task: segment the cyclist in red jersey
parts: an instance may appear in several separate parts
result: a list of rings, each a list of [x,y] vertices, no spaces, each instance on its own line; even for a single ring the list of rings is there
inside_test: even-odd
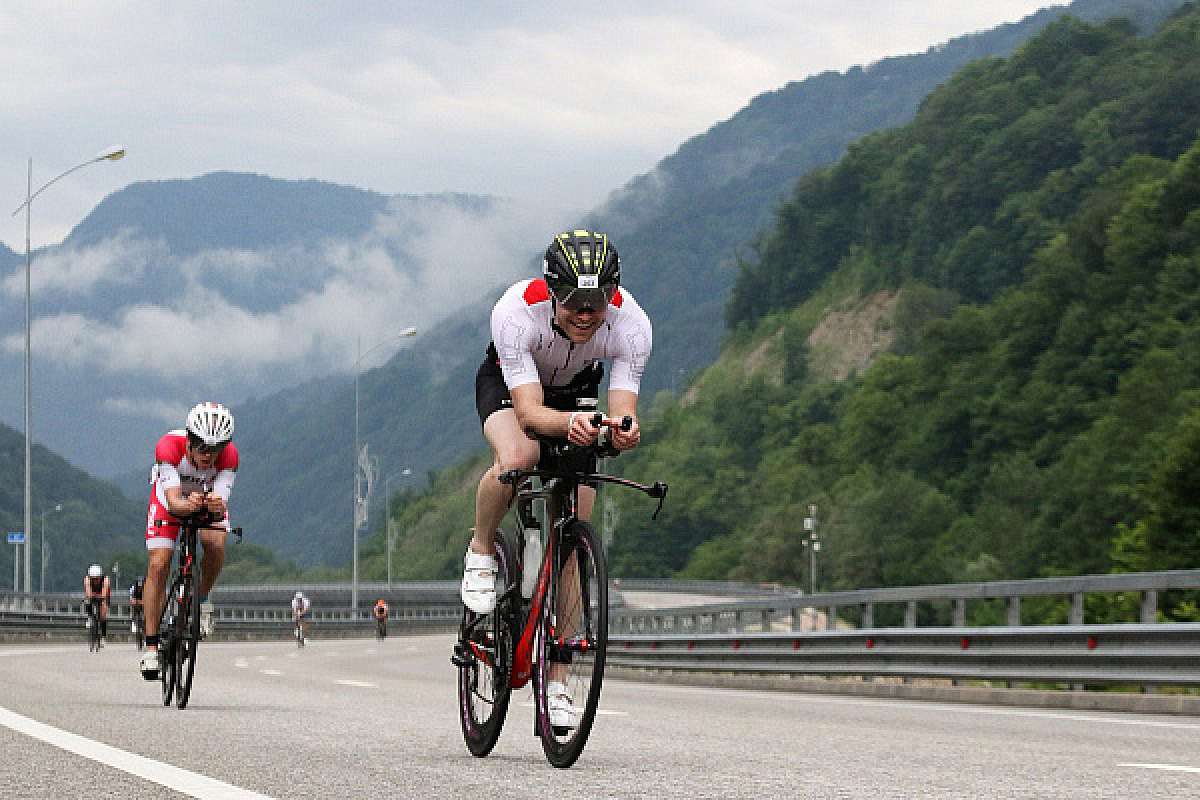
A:
[[[227,408],[215,403],[200,403],[188,413],[185,429],[169,431],[157,444],[151,480],[153,487],[147,518],[146,545],[150,557],[143,593],[146,629],[146,648],[139,665],[143,678],[157,680],[159,671],[159,620],[164,606],[168,575],[180,527],[178,518],[206,510],[218,520],[198,532],[203,551],[200,573],[201,631],[205,637],[212,632],[212,608],[208,595],[220,574],[225,558],[225,545],[229,530],[228,505],[239,463],[239,454],[232,441],[235,420]]]

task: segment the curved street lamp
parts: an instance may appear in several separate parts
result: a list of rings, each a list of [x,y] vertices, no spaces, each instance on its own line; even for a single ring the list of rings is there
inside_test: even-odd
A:
[[[125,154],[124,148],[115,146],[107,149],[96,156],[64,171],[34,191],[32,187],[32,157],[28,162],[27,196],[25,201],[12,212],[13,218],[24,208],[26,219],[25,256],[26,265],[24,394],[24,427],[25,441],[24,464],[24,530],[27,537],[31,537],[32,521],[31,437],[31,258],[30,235],[32,201],[50,186],[69,174],[97,162],[108,160],[113,161],[121,159]],[[27,593],[32,591],[31,576],[31,548],[27,545],[25,549],[24,579]]]
[[[352,610],[356,611],[358,607],[359,572],[358,567],[358,548],[359,528],[366,522],[369,499],[376,472],[372,460],[368,457],[365,445],[360,448],[359,421],[359,382],[361,361],[365,356],[398,338],[415,336],[418,332],[415,327],[410,326],[399,331],[363,351],[361,347],[361,334],[358,338],[358,355],[354,363],[355,381],[355,411],[354,424],[355,452],[353,514],[352,590],[351,603]],[[362,484],[365,480],[366,486],[365,496],[362,490]]]

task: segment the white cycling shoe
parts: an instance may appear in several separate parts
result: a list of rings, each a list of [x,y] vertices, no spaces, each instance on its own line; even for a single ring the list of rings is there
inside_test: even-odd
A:
[[[160,666],[160,655],[158,650],[145,650],[141,656],[139,668],[144,679],[149,680],[155,680],[159,678]]]
[[[201,638],[206,638],[212,635],[214,626],[213,621],[213,614],[214,608],[212,602],[202,602],[200,609],[200,628]]]
[[[475,614],[488,614],[495,608],[497,600],[496,581],[498,566],[494,556],[480,554],[468,549],[465,558],[465,570],[460,592],[463,604]]]
[[[570,692],[565,684],[555,681],[549,681],[546,685],[548,711],[551,727],[572,729],[578,726],[579,713],[572,705]]]

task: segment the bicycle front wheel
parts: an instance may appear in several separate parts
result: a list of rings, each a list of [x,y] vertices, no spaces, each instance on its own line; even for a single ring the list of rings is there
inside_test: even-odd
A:
[[[200,639],[200,603],[198,591],[199,574],[197,569],[192,568],[184,578],[182,596],[180,600],[180,617],[178,621],[180,635],[176,643],[176,653],[178,676],[178,685],[176,695],[176,706],[181,709],[185,708],[189,700],[194,672],[197,646]]]
[[[555,561],[552,588],[543,612],[539,634],[537,680],[535,691],[539,733],[546,756],[554,767],[569,768],[580,756],[590,733],[599,702],[606,653],[608,624],[608,579],[603,550],[592,525],[575,519],[563,531]]]
[[[175,653],[178,636],[177,622],[180,618],[179,593],[179,579],[177,578],[172,584],[168,592],[167,599],[159,624],[160,640],[159,650],[160,678],[162,686],[162,701],[164,706],[169,706],[172,702],[177,684],[178,671]]]
[[[515,601],[516,563],[513,546],[502,530],[495,535],[494,549],[498,567],[497,584],[498,604],[491,614],[478,615],[465,608],[462,627],[454,661],[459,667],[458,695],[461,727],[469,751],[476,757],[486,757],[498,741],[505,719],[511,695],[511,680],[515,633],[513,629],[516,612],[512,606]]]

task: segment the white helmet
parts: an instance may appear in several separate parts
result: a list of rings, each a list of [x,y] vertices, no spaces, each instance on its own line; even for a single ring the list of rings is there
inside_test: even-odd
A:
[[[102,567],[98,564],[94,564],[89,567],[88,572],[88,577],[93,578],[103,577],[103,571]]]
[[[302,591],[297,591],[294,597],[294,599],[302,599],[304,595]]]
[[[198,444],[211,448],[221,447],[230,442],[234,431],[234,420],[230,411],[220,404],[208,402],[198,404],[192,408],[187,417],[186,428],[189,438]]]

